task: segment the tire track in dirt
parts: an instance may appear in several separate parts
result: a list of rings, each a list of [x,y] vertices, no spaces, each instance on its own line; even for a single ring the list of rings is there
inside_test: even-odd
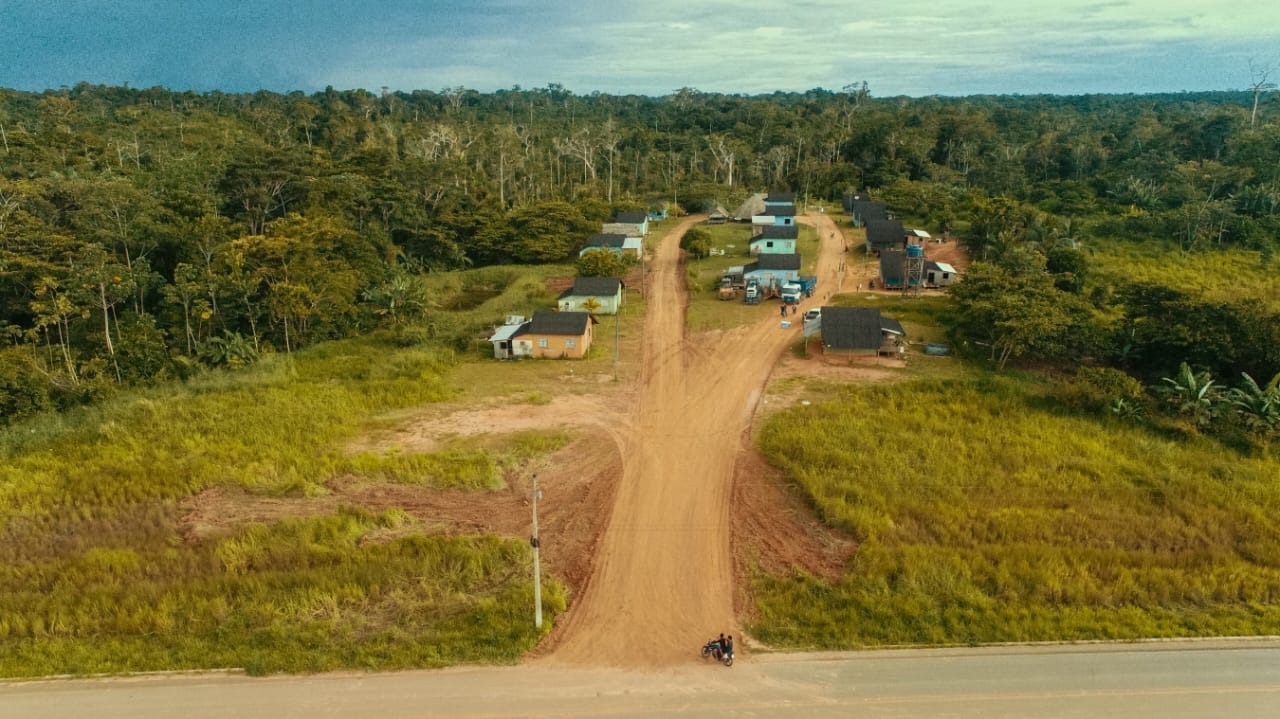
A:
[[[589,582],[550,640],[546,661],[586,666],[659,667],[693,660],[702,640],[721,631],[734,631],[734,563],[731,551],[730,509],[736,460],[748,442],[752,415],[771,370],[784,349],[799,337],[799,328],[782,329],[774,316],[722,334],[713,347],[692,349],[686,343],[684,320],[687,298],[680,263],[679,240],[702,216],[688,217],[661,242],[651,263],[641,372],[632,433],[618,442],[623,455],[622,477]],[[818,266],[821,299],[829,297],[838,285],[836,273],[842,248],[833,222],[822,214],[814,220],[822,240]]]

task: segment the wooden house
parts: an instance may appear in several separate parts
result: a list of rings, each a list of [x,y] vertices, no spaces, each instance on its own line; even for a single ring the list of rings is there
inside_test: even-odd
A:
[[[622,306],[624,284],[620,278],[580,277],[575,279],[573,287],[563,292],[558,299],[558,306],[561,312],[581,311],[595,314],[616,315]]]
[[[830,353],[858,355],[879,355],[899,356],[903,350],[902,341],[905,337],[905,332],[897,319],[882,316],[877,308],[857,308],[825,306],[821,308],[820,320],[821,334],[824,351]]]
[[[779,192],[775,191],[767,194],[764,198],[764,202],[766,211],[782,207],[790,206],[794,209],[795,199],[795,193],[791,192]]]
[[[586,312],[573,311],[567,312],[537,311],[531,320],[518,322],[523,317],[513,316],[488,340],[494,344],[496,359],[518,358],[583,358],[589,350],[592,339],[592,327],[597,321]]]
[[[621,252],[623,256],[641,258],[643,253],[643,236],[636,231],[636,225],[627,223],[604,223],[600,234],[617,235],[622,235],[625,239],[623,243]]]
[[[929,287],[942,288],[948,286],[957,279],[957,271],[953,266],[947,263],[926,260],[924,265],[925,285]]]
[[[517,333],[521,331],[529,321],[522,315],[509,315],[502,326],[497,329],[488,341],[494,345],[494,355],[496,359],[512,359],[522,356],[530,356],[527,354],[521,355],[517,354],[518,347],[514,339]]]
[[[649,217],[648,212],[637,210],[635,211],[625,211],[617,213],[611,224],[630,225],[634,230],[634,232],[625,234],[643,237],[648,233]]]
[[[767,287],[780,287],[783,283],[799,279],[801,264],[800,254],[792,253],[790,254],[759,254],[756,261],[744,266],[744,281],[754,279],[761,285]]]
[[[751,255],[770,254],[793,254],[797,252],[798,226],[792,225],[790,226],[766,226],[758,233],[750,238],[748,242],[748,250]]]
[[[877,254],[888,249],[903,249],[907,243],[906,234],[901,222],[897,220],[872,220],[866,224],[867,247],[868,253]]]
[[[588,238],[587,243],[579,252],[580,257],[589,251],[596,250],[609,251],[621,257],[627,257],[640,258],[643,247],[643,240],[638,237],[630,237],[617,233],[595,233]]]
[[[766,227],[775,226],[784,227],[796,225],[796,209],[794,204],[777,204],[766,207],[762,214],[753,215],[751,219],[753,232],[759,232]]]

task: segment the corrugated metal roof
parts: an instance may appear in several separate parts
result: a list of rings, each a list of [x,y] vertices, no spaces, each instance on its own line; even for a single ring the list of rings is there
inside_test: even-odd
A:
[[[750,238],[749,242],[753,242],[761,240],[778,239],[798,239],[798,227],[794,225],[774,226],[766,226],[757,234]]]
[[[537,311],[528,325],[526,333],[532,334],[580,336],[585,333],[590,317],[589,313],[574,311],[569,312]]]
[[[575,296],[615,296],[623,284],[619,278],[594,277],[580,277],[575,279],[573,287],[560,294],[560,298]]]
[[[880,311],[874,308],[855,308],[822,306],[821,323],[824,346],[839,350],[878,350],[882,340]]]
[[[511,324],[500,327],[489,339],[490,342],[495,342],[509,340],[520,332],[523,328],[527,326],[527,322],[520,324]]]

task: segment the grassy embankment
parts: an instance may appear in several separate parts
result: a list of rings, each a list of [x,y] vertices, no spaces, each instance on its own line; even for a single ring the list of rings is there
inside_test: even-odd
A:
[[[774,414],[759,434],[762,450],[797,481],[824,520],[856,537],[861,545],[844,578],[830,585],[811,577],[758,576],[754,586],[759,616],[751,630],[765,642],[781,646],[839,648],[880,645],[1280,634],[1280,460],[1245,457],[1208,439],[1179,440],[1153,430],[1081,415],[1059,400],[1047,381],[964,370],[945,380],[921,379],[913,370],[901,384],[822,388],[830,400]]]
[[[539,638],[528,617],[532,597],[527,542],[489,537],[430,537],[415,518],[399,510],[376,513],[348,507],[329,514],[228,528],[226,534],[202,539],[183,534],[181,501],[208,488],[265,496],[314,497],[327,494],[326,481],[342,476],[480,491],[501,485],[505,468],[562,446],[569,438],[556,432],[521,433],[477,444],[458,441],[430,454],[350,454],[342,448],[382,414],[458,396],[451,377],[454,352],[433,344],[404,347],[404,337],[394,343],[374,339],[329,343],[287,357],[273,356],[238,374],[211,373],[188,383],[139,392],[69,415],[44,417],[6,429],[0,444],[0,675],[14,676],[237,666],[256,672],[436,666],[455,662],[511,662]],[[508,279],[507,287],[481,306],[433,316],[431,332],[458,341],[482,315],[543,300],[540,280]],[[544,584],[544,604],[552,619],[564,606],[564,588],[554,581]]]

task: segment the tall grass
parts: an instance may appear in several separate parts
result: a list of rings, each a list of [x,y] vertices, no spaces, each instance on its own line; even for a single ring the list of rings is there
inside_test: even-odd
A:
[[[1178,288],[1218,301],[1234,301],[1243,298],[1259,298],[1273,309],[1280,309],[1280,285],[1275,278],[1280,268],[1276,259],[1254,250],[1231,248],[1192,253],[1179,249],[1176,243],[1145,240],[1140,244],[1098,238],[1090,242],[1090,270],[1098,282],[1119,288],[1133,283],[1155,283]]]
[[[453,351],[429,346],[404,347],[370,338],[318,345],[291,357],[273,356],[240,373],[211,372],[184,384],[144,390],[66,415],[40,417],[0,433],[0,676],[241,666],[255,672],[429,666],[467,661],[510,662],[538,639],[529,619],[532,593],[526,544],[489,537],[429,537],[401,511],[372,515],[353,508],[332,516],[253,526],[222,540],[193,540],[181,536],[180,500],[210,487],[237,486],[259,494],[307,496],[324,493],[329,479],[350,474],[435,487],[480,488],[499,486],[504,469],[567,443],[561,432],[531,432],[468,443],[458,439],[434,454],[351,455],[343,448],[367,425],[388,411],[453,398]],[[564,606],[563,589],[553,581],[543,598],[552,617]]]
[[[1030,380],[984,376],[974,379],[848,388],[828,403],[784,411],[770,419],[760,437],[761,448],[807,492],[823,520],[856,536],[861,546],[845,578],[829,585],[810,577],[758,577],[754,584],[761,618],[754,630],[765,641],[798,646],[845,647],[879,644],[939,643],[1277,633],[1280,624],[1280,461],[1243,457],[1210,441],[1179,443],[1139,428],[1074,415]]]
[[[436,666],[458,662],[512,662],[540,638],[530,619],[533,587],[526,571],[529,550],[525,543],[494,538],[403,537],[378,542],[378,532],[402,527],[408,520],[403,513],[344,510],[337,515],[250,526],[232,538],[191,547],[99,548],[52,560],[7,565],[0,579],[0,675],[14,676],[242,666],[252,673],[318,671],[342,667],[381,668]],[[544,585],[543,606],[553,618],[565,605],[564,587],[553,581]]]

